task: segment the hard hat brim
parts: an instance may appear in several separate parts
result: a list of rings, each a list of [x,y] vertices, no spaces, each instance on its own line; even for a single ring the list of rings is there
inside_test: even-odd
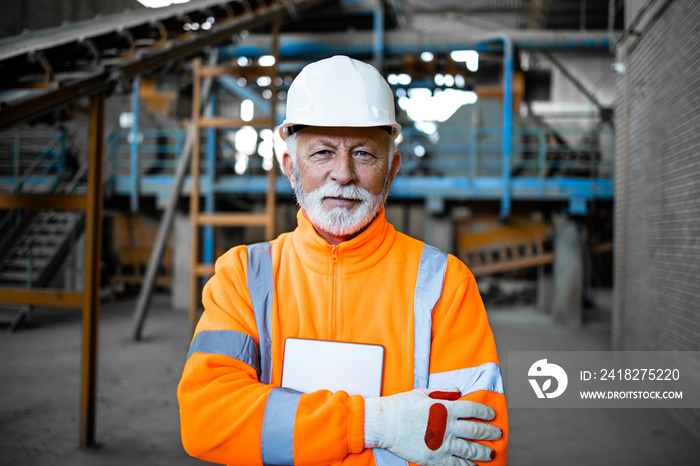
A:
[[[320,125],[316,124],[314,125],[298,123],[284,122],[279,129],[279,134],[282,140],[286,140],[288,137],[304,128],[311,126],[320,127],[343,127],[366,128],[379,128],[383,129],[395,140],[401,132],[401,125],[397,123],[383,125],[369,126],[343,125]]]

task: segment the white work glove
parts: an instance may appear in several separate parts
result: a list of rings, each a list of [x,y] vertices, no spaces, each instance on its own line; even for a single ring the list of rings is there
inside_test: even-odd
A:
[[[460,393],[457,389],[441,390],[416,389],[411,391],[390,396],[365,399],[364,439],[366,448],[383,448],[408,461],[423,466],[472,466],[474,461],[491,461],[495,454],[494,450],[484,445],[466,440],[498,440],[502,434],[500,428],[487,423],[467,419],[480,419],[488,421],[495,419],[495,411],[487,405],[465,400],[458,400]]]

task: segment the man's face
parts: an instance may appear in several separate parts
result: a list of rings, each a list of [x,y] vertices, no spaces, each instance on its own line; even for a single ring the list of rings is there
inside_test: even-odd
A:
[[[391,137],[381,128],[346,128],[308,127],[298,132],[296,164],[289,154],[285,154],[283,163],[300,205],[315,228],[331,245],[352,238],[368,225],[382,208],[392,181],[399,167],[401,158],[399,153],[389,154]]]

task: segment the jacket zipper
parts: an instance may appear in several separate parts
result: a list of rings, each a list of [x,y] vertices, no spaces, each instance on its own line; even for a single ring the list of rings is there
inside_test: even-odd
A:
[[[338,245],[331,245],[331,256],[333,271],[333,281],[331,299],[331,340],[336,340],[336,332],[338,308],[337,304],[338,300],[337,296],[339,279],[338,272]]]

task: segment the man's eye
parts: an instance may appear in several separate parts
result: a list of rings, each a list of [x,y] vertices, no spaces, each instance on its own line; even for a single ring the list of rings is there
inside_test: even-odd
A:
[[[373,158],[373,155],[370,153],[366,151],[357,151],[356,154],[358,157],[365,158]]]

